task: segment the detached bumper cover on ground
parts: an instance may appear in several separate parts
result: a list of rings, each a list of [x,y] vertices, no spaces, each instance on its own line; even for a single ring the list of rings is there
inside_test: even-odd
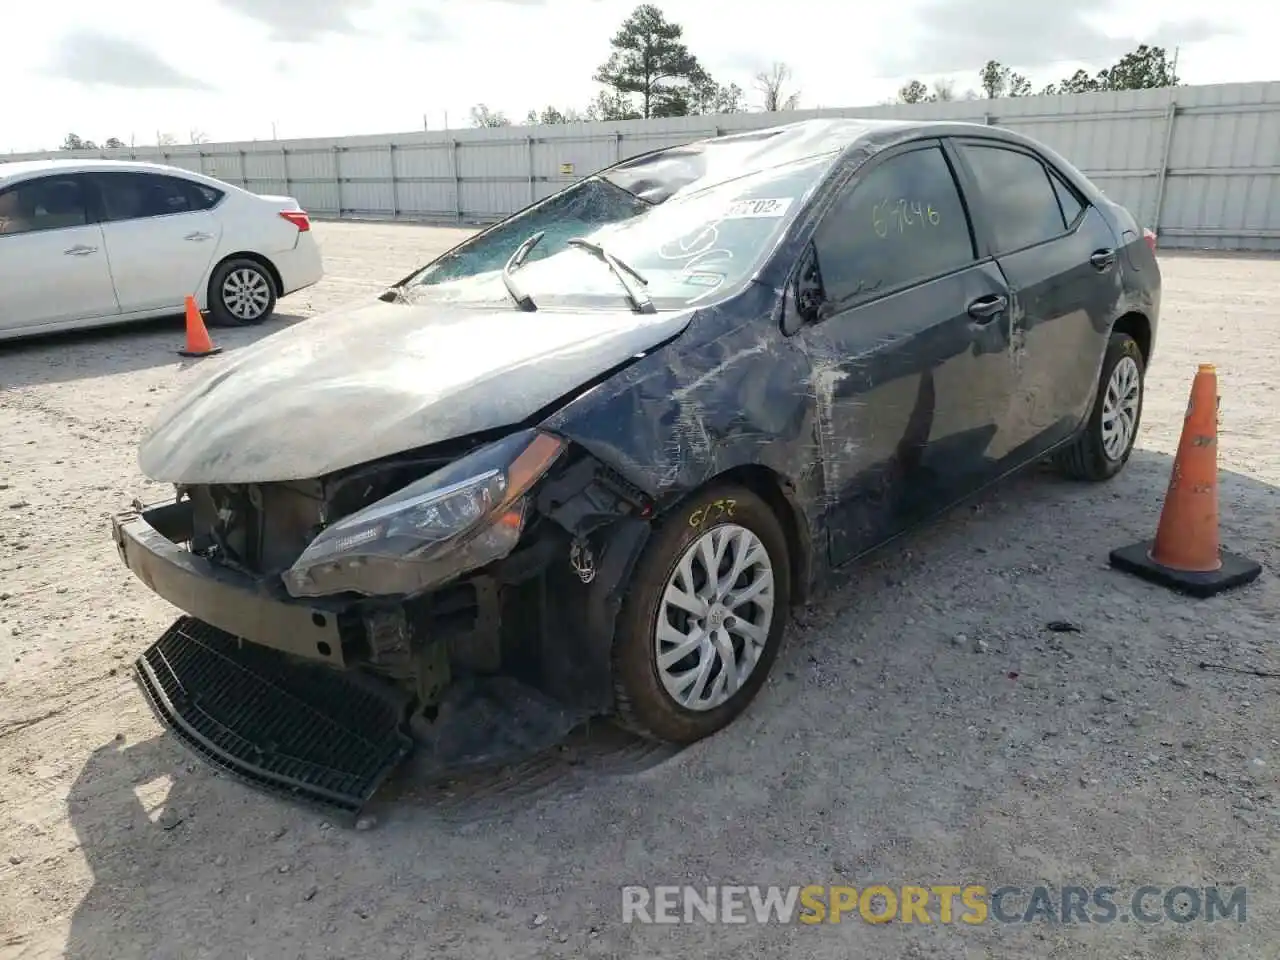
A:
[[[260,788],[355,815],[412,749],[412,740],[402,731],[403,707],[390,692],[359,685],[352,674],[299,664],[274,651],[248,643],[192,618],[184,616],[136,661],[137,676],[158,718],[204,758]]]

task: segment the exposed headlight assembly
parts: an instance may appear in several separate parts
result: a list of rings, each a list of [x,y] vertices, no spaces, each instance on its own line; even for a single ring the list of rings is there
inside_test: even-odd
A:
[[[373,504],[330,525],[315,538],[283,577],[288,592],[294,597],[316,597],[348,592],[372,596],[414,595],[510,554],[519,540],[526,520],[528,491],[559,457],[566,445],[563,440],[536,430],[525,430],[488,445]]]

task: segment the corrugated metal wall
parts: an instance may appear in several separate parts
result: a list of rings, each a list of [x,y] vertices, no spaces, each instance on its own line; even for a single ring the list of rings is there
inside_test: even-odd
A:
[[[903,117],[966,120],[1000,125],[1035,137],[1065,155],[1148,226],[1157,227],[1164,247],[1280,250],[1280,83],[1218,85],[1128,92],[802,111],[779,114],[752,113],[654,120],[413,133],[329,139],[213,144],[67,154],[157,160],[209,174],[261,194],[291,194],[318,217],[405,219],[470,223],[495,220],[555,191],[567,183],[625,157],[706,136],[819,116]]]

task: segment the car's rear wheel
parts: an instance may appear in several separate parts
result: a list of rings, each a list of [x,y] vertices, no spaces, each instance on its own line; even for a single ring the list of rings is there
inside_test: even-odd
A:
[[[225,326],[248,325],[260,323],[268,319],[275,309],[277,294],[274,283],[267,269],[255,260],[240,258],[223,262],[213,271],[209,286],[209,312],[214,323]]]
[[[692,743],[723,728],[747,707],[764,683],[781,645],[790,598],[788,542],[777,517],[766,503],[746,488],[721,484],[696,495],[661,521],[638,563],[631,586],[620,613],[614,651],[615,690],[618,718],[625,726],[646,737],[679,744]]]
[[[1116,475],[1128,461],[1135,443],[1140,423],[1144,394],[1145,366],[1141,350],[1134,338],[1118,331],[1111,336],[1101,369],[1095,401],[1084,431],[1069,445],[1056,454],[1055,463],[1061,471],[1071,478],[1088,481],[1104,481]]]

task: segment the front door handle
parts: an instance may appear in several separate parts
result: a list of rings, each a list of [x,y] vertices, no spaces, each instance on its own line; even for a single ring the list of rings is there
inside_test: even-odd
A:
[[[1116,251],[1112,249],[1104,249],[1094,252],[1090,257],[1090,264],[1100,271],[1104,271],[1110,268],[1116,263],[1117,257]]]
[[[185,236],[184,239],[188,241],[194,241],[198,242],[212,239],[212,235],[207,233],[199,232],[194,232]]]
[[[967,309],[968,314],[976,321],[980,323],[989,322],[1005,310],[1008,305],[1008,298],[1002,295],[992,295],[980,298],[970,303]]]
[[[86,256],[97,251],[97,246],[77,245],[63,251],[65,255],[80,256]]]

